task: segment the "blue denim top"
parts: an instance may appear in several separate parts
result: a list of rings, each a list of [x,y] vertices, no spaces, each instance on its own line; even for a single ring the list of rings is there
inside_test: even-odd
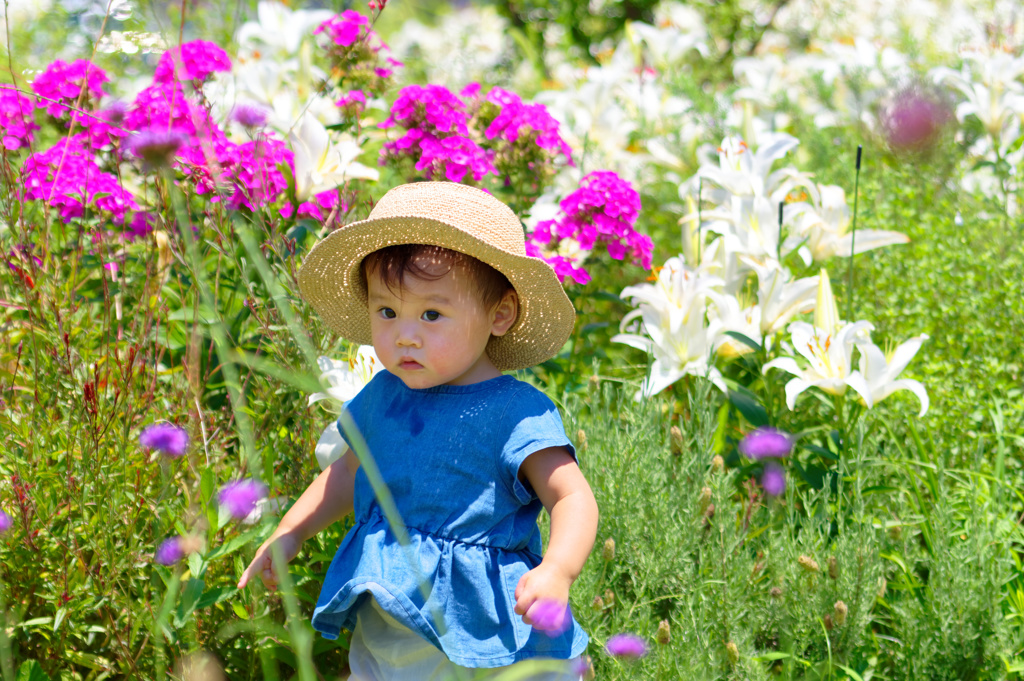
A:
[[[343,540],[326,575],[311,624],[327,638],[336,638],[342,628],[353,629],[357,610],[370,594],[386,612],[439,648],[453,663],[467,667],[496,667],[539,656],[564,660],[582,654],[589,639],[575,619],[565,633],[552,637],[525,624],[513,610],[518,579],[541,562],[541,536],[536,522],[542,505],[532,490],[518,479],[519,466],[532,453],[553,446],[563,447],[575,456],[555,405],[542,392],[508,375],[469,385],[411,389],[390,373],[382,371],[347,405],[391,494],[410,535],[411,551],[401,546],[381,510],[362,465],[356,474],[354,493],[355,524]],[[429,596],[425,599],[418,578],[423,578]]]

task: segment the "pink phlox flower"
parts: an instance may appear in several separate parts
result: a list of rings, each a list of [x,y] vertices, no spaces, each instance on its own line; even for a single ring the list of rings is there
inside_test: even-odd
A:
[[[606,644],[605,648],[608,654],[618,657],[632,658],[634,659],[642,657],[647,654],[647,645],[645,641],[636,635],[628,633],[621,633],[611,636]]]
[[[355,117],[361,114],[366,108],[367,98],[364,92],[360,90],[352,90],[343,96],[335,102],[336,106],[340,108],[345,115],[349,117]]]
[[[154,72],[154,82],[164,84],[180,81],[202,81],[215,72],[226,72],[231,70],[231,62],[226,52],[214,43],[203,40],[196,40],[182,44],[167,51],[161,57]]]
[[[793,438],[788,434],[775,428],[763,427],[756,429],[744,436],[738,447],[741,453],[748,458],[756,460],[767,458],[784,458],[792,452],[793,446]]]
[[[218,492],[217,498],[220,505],[226,509],[234,519],[243,519],[255,510],[257,503],[266,497],[267,489],[263,484],[251,479],[234,481],[226,485]]]
[[[433,179],[443,170],[445,178],[453,182],[462,182],[467,172],[471,172],[474,181],[480,181],[487,173],[497,173],[485,150],[467,137],[455,136],[438,139],[427,135],[420,142],[421,155],[415,166],[417,170],[425,171],[428,179]]]
[[[83,128],[88,135],[90,145],[93,149],[98,150],[114,145],[116,141],[129,135],[130,131],[124,126],[128,110],[128,105],[120,101],[113,101],[105,108],[89,113],[78,111],[72,112],[72,120]]]
[[[30,200],[44,200],[50,205],[59,209],[61,216],[66,222],[84,215],[86,207],[91,206],[100,212],[109,213],[115,224],[122,224],[128,211],[139,209],[132,194],[122,188],[117,176],[103,172],[97,163],[91,149],[86,146],[87,135],[80,134],[67,138],[63,138],[50,149],[30,155],[22,168],[22,179],[25,189],[24,198]]]
[[[528,136],[538,147],[556,154],[562,154],[568,163],[572,165],[571,148],[559,134],[559,123],[550,114],[542,103],[525,104],[518,95],[495,86],[487,95],[486,100],[496,105],[501,112],[489,125],[484,134],[489,139],[501,138],[515,144],[522,136]]]
[[[287,181],[279,166],[283,163],[294,169],[294,154],[284,141],[263,135],[257,139],[237,146],[238,161],[226,177],[234,186],[234,191],[227,203],[228,207],[235,209],[242,207],[255,210],[275,202],[287,189]]]
[[[537,257],[551,266],[559,280],[564,284],[567,279],[572,279],[576,284],[584,285],[590,282],[591,278],[587,270],[582,267],[577,267],[576,263],[567,257],[555,254],[546,254],[537,242],[528,237],[525,246],[527,255],[531,257]]]
[[[410,85],[402,89],[392,107],[388,118],[379,125],[384,129],[399,125],[408,129],[419,128],[431,134],[450,133],[468,135],[465,105],[458,97],[444,86],[431,84],[426,86]]]
[[[532,627],[542,631],[550,637],[557,637],[566,631],[572,623],[572,616],[568,605],[551,599],[543,599],[535,602],[529,609],[527,614],[533,622]]]
[[[348,9],[322,23],[313,31],[314,35],[321,34],[327,35],[335,45],[346,47],[350,46],[364,36],[369,36],[372,32],[370,19],[354,10]]]
[[[560,239],[575,239],[583,250],[592,250],[599,243],[603,243],[613,259],[624,260],[627,256],[644,268],[650,268],[653,254],[653,242],[650,237],[636,232],[634,225],[639,215],[641,204],[639,193],[627,182],[611,171],[594,171],[583,178],[579,187],[560,202],[561,212],[550,230]]]
[[[197,128],[196,122],[205,120],[208,116],[194,103],[186,95],[180,83],[156,83],[141,91],[136,97],[125,117],[124,125],[128,130],[137,131],[149,128],[162,128],[194,135]]]
[[[221,200],[219,190],[231,184],[233,175],[241,161],[240,145],[230,141],[222,130],[210,121],[200,131],[190,136],[187,143],[179,150],[175,165],[194,185],[196,193],[200,195],[210,194],[210,201],[215,203]]]
[[[298,210],[298,217],[315,220],[324,224],[337,207],[337,215],[344,214],[348,207],[341,201],[336,190],[329,190],[315,195],[309,200],[299,205]],[[291,218],[293,210],[291,204],[287,204],[281,208],[282,217]]]
[[[13,525],[13,522],[10,516],[4,511],[0,508],[0,534],[4,533],[10,530]]]
[[[133,216],[124,233],[125,238],[130,241],[145,236],[153,230],[153,225],[156,220],[155,216],[151,213],[141,212],[136,212]]]
[[[184,429],[173,424],[167,423],[156,423],[148,426],[141,432],[139,439],[140,445],[145,448],[157,450],[166,456],[174,458],[182,456],[186,452],[188,443],[188,434]]]
[[[80,59],[69,64],[61,60],[55,60],[32,82],[32,90],[41,97],[37,102],[37,106],[45,108],[48,114],[58,118],[64,113],[66,105],[76,105],[84,87],[86,96],[83,101],[83,105],[88,105],[90,99],[97,103],[103,96],[102,84],[110,80],[105,71],[85,59]]]
[[[33,118],[34,102],[35,98],[24,94],[12,87],[5,85],[0,85],[0,132],[2,145],[8,150],[16,150],[29,145],[33,139],[32,131],[40,129]]]

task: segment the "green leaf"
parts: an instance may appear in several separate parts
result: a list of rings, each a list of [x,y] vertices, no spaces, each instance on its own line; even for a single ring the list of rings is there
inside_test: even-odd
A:
[[[854,681],[863,681],[862,677],[859,673],[852,669],[848,667],[841,665],[835,665],[847,674]]]
[[[769,421],[767,412],[754,396],[747,391],[743,392],[730,390],[728,393],[728,400],[743,416],[746,420],[756,427],[763,427],[769,425]]]
[[[177,611],[175,614],[175,626],[180,628],[184,625],[195,610],[202,595],[205,587],[205,582],[201,579],[193,577],[187,581],[181,595],[181,600]]]
[[[236,616],[243,620],[249,621],[249,615],[247,611],[244,606],[240,603],[236,602],[232,602],[231,606]]]
[[[791,654],[780,652],[770,652],[750,659],[761,662],[766,662],[790,658]]]
[[[16,681],[51,681],[49,676],[44,672],[38,662],[34,660],[29,660],[22,663],[18,670]]]
[[[207,590],[199,599],[196,604],[195,609],[200,610],[210,607],[229,598],[238,592],[237,588],[233,586],[226,586],[222,587],[218,587]]]
[[[257,527],[237,536],[206,553],[205,558],[207,562],[230,555],[237,551],[241,548],[251,543],[267,530],[262,527]]]
[[[760,344],[744,334],[734,331],[726,331],[725,335],[729,336],[756,351],[760,351],[762,348],[761,344]]]
[[[203,471],[200,482],[200,487],[201,499],[204,506],[208,506],[213,496],[216,486],[215,478],[212,466],[208,466]]]

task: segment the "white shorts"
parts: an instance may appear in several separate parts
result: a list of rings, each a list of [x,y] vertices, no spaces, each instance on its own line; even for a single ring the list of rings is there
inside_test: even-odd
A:
[[[498,681],[501,673],[514,667],[518,671],[536,662],[521,662],[511,666],[491,669],[472,669],[453,664],[439,649],[383,611],[371,596],[359,609],[350,644],[349,659],[351,674],[348,681],[468,681],[487,680]],[[580,677],[571,673],[574,660],[554,663],[564,667],[564,671],[543,671],[527,676],[515,676],[516,680],[529,681],[580,681]]]

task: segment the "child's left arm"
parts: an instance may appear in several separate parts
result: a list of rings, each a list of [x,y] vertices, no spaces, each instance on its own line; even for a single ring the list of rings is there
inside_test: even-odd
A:
[[[530,484],[549,513],[551,520],[548,548],[540,565],[523,576],[518,583],[515,593],[516,601],[515,612],[522,616],[525,623],[532,625],[531,608],[535,603],[547,601],[563,606],[568,603],[569,588],[579,575],[594,545],[598,518],[598,509],[591,489],[571,454],[561,446],[534,452],[521,464],[520,473]]]

